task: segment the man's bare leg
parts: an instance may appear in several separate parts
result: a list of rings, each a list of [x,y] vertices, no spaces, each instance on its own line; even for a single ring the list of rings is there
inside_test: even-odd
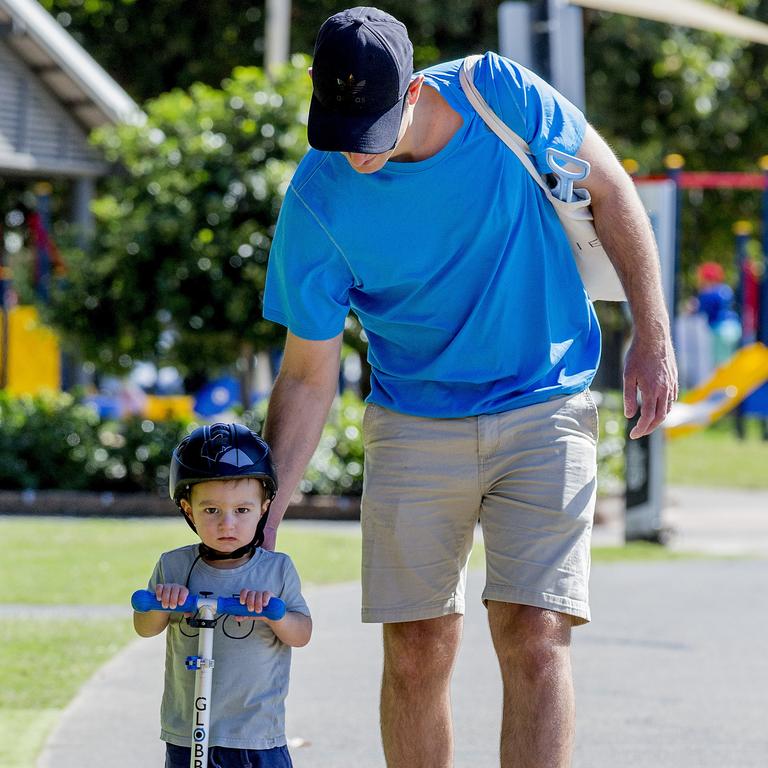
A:
[[[564,614],[532,607],[493,601],[488,603],[489,624],[501,671],[504,691],[502,728],[500,750],[502,768],[568,768],[571,764],[575,718],[575,709],[570,657],[571,618]]]
[[[449,615],[440,618],[383,625],[384,665],[381,698],[381,727],[384,750],[388,768],[450,768],[453,764],[453,737],[450,701],[450,681],[461,639],[463,616]]]

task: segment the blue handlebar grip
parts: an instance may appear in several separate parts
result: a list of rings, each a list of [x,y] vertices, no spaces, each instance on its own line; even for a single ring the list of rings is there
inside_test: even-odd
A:
[[[219,613],[240,616],[263,616],[270,620],[276,621],[281,619],[285,616],[286,608],[284,601],[276,597],[272,597],[263,611],[258,613],[249,611],[245,605],[240,604],[239,598],[235,597],[227,598],[219,597],[217,603],[217,609]]]
[[[133,593],[131,600],[131,604],[134,610],[138,612],[146,612],[152,610],[156,610],[172,612],[195,612],[197,608],[198,595],[190,594],[185,602],[174,609],[168,609],[164,608],[159,600],[155,597],[155,593],[149,590],[143,589]]]

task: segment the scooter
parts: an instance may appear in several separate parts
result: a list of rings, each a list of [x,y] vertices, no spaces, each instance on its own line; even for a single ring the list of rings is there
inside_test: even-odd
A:
[[[240,616],[260,616],[272,620],[282,620],[286,611],[285,602],[273,596],[262,612],[250,612],[246,606],[240,604],[239,597],[214,597],[209,591],[194,595],[190,594],[185,602],[174,609],[164,609],[152,590],[135,591],[131,600],[132,608],[139,613],[154,610],[195,614],[186,621],[192,627],[199,629],[198,655],[186,657],[185,665],[187,670],[196,672],[192,730],[192,749],[190,759],[190,768],[208,768],[208,747],[210,720],[212,672],[214,666],[213,651],[214,630],[221,615]]]

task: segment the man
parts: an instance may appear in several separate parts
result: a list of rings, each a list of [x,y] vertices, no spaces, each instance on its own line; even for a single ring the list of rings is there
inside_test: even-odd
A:
[[[353,307],[368,335],[373,387],[365,417],[366,471],[362,511],[363,549],[363,621],[382,622],[385,654],[381,699],[381,729],[387,765],[405,768],[452,766],[449,683],[461,636],[466,563],[478,517],[483,527],[488,568],[484,598],[504,686],[501,762],[502,766],[568,766],[572,749],[574,709],[569,650],[571,626],[588,621],[589,542],[595,498],[597,416],[588,388],[599,360],[600,332],[555,212],[518,160],[484,125],[460,91],[457,61],[412,74],[412,47],[403,24],[374,8],[353,8],[329,18],[316,41],[308,135],[311,146],[287,192],[272,246],[263,315],[288,327],[284,359],[270,402],[265,435],[274,448],[282,483],[267,530],[268,543],[315,447],[336,389],[342,333],[348,309]],[[487,54],[475,69],[475,83],[487,102],[528,143],[540,164],[549,146],[578,155],[593,165],[588,181],[599,235],[619,272],[636,322],[625,370],[625,412],[632,417],[643,402],[633,437],[648,434],[661,423],[676,396],[676,373],[652,232],[632,184],[609,149],[574,107],[534,74],[495,54]]]

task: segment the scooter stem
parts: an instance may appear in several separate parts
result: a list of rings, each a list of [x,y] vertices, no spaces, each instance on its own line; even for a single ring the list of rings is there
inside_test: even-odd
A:
[[[186,661],[187,669],[196,671],[192,730],[192,746],[190,758],[190,768],[208,768],[208,751],[211,704],[211,690],[214,662],[212,655],[214,633],[215,601],[201,599],[198,604],[198,614],[196,619],[204,623],[212,622],[207,626],[200,626],[199,630],[198,653],[197,657],[188,657]]]

